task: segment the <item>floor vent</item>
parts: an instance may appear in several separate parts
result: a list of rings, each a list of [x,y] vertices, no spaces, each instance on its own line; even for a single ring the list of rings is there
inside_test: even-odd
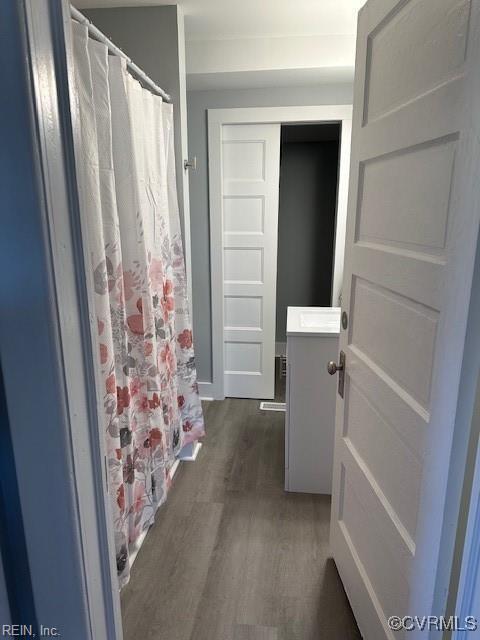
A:
[[[269,411],[273,411],[284,412],[286,411],[286,407],[285,403],[279,402],[274,402],[262,401],[260,404],[260,410]]]
[[[286,355],[282,355],[281,357],[280,355],[280,376],[285,379],[287,372],[287,359]]]

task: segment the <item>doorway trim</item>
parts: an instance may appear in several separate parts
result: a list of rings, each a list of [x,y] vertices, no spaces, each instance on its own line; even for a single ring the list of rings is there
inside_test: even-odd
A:
[[[202,383],[202,394],[218,400],[224,399],[224,333],[223,282],[224,278],[223,251],[224,246],[222,192],[222,156],[221,143],[223,126],[233,124],[265,124],[269,123],[290,124],[315,124],[337,122],[341,124],[335,234],[332,299],[337,305],[342,285],[348,192],[352,114],[352,105],[336,105],[265,107],[215,109],[208,109],[208,146],[210,253],[211,308],[212,316],[212,383]]]
[[[3,108],[2,131],[9,158],[3,164],[1,197],[3,219],[0,258],[3,271],[9,275],[2,290],[2,310],[0,325],[1,378],[3,411],[2,436],[10,444],[1,451],[16,475],[17,491],[8,490],[8,509],[19,517],[2,530],[2,563],[6,584],[0,585],[1,611],[6,587],[12,622],[31,624],[38,637],[40,624],[53,624],[62,636],[72,638],[122,640],[122,628],[112,525],[106,481],[102,431],[99,427],[94,377],[94,355],[91,336],[92,323],[88,313],[84,246],[82,240],[73,144],[78,126],[73,111],[74,96],[70,90],[73,66],[70,23],[70,4],[65,0],[26,0],[20,3],[1,3],[2,51],[5,55],[4,88],[10,99]],[[10,553],[8,566],[3,553]]]

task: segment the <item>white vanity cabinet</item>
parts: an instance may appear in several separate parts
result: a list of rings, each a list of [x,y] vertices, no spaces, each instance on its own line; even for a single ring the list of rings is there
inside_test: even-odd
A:
[[[336,388],[339,376],[330,376],[327,371],[327,364],[330,360],[337,361],[338,355],[338,342],[340,327],[340,308],[308,307],[288,307],[287,316],[287,375],[286,398],[285,453],[285,491],[325,494],[331,494],[335,420]]]

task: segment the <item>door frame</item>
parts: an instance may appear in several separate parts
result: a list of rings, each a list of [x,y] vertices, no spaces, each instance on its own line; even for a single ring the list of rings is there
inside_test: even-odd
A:
[[[480,401],[480,338],[478,332],[480,320],[480,234],[477,240],[476,254],[460,383],[460,388],[454,432],[454,443],[449,471],[446,507],[442,532],[441,561],[437,574],[436,600],[437,610],[445,611],[447,615],[457,615],[461,621],[470,615],[479,615],[478,607],[480,602]],[[451,637],[465,640],[471,636],[470,632],[457,631]]]
[[[479,444],[480,424],[480,377],[477,381],[475,403],[468,440],[473,453],[466,461],[465,472],[461,474],[464,481],[463,491],[460,500],[461,506],[459,510],[456,530],[456,542],[451,566],[449,596],[447,603],[447,614],[457,615],[459,620],[464,621],[467,616],[479,615],[480,591],[480,448]],[[470,632],[456,631],[453,637],[457,640],[470,638]]]
[[[10,608],[9,603],[9,595],[7,589],[2,559],[0,554],[0,619],[2,622],[2,624],[11,624]]]
[[[2,79],[10,99],[3,104],[0,128],[9,159],[2,162],[0,198],[3,220],[0,242],[0,265],[8,277],[1,288],[3,312],[0,316],[0,348],[8,425],[2,424],[11,439],[11,450],[3,453],[16,472],[18,491],[8,493],[9,508],[18,514],[18,526],[1,537],[2,552],[10,552],[11,567],[4,567],[12,618],[15,590],[20,591],[13,623],[32,622],[38,637],[39,624],[53,624],[63,637],[86,640],[98,638],[122,640],[122,628],[112,525],[106,479],[106,462],[95,381],[96,359],[93,348],[94,319],[89,316],[85,265],[90,261],[83,244],[73,143],[78,131],[72,92],[73,64],[70,30],[70,3],[66,0],[28,0],[0,3],[3,60]],[[19,533],[25,544],[19,548]]]
[[[224,318],[223,299],[224,291],[223,282],[224,278],[223,251],[224,243],[222,193],[222,126],[234,124],[308,124],[336,122],[341,123],[336,215],[332,297],[332,301],[337,301],[342,287],[349,175],[352,114],[352,105],[337,105],[262,107],[215,109],[208,109],[208,163],[209,187],[210,253],[211,312],[212,350],[212,383],[199,383],[201,397],[219,400],[224,399]]]

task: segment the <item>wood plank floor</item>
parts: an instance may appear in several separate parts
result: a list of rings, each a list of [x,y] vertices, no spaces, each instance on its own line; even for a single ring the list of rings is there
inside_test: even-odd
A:
[[[284,413],[259,412],[259,401],[228,399],[221,402],[204,402],[207,436],[195,463],[181,463],[166,504],[161,507],[134,565],[130,582],[122,592],[122,609],[125,640],[302,640],[354,640],[360,636],[328,548],[330,500],[325,496],[284,493],[283,488],[284,451]]]

